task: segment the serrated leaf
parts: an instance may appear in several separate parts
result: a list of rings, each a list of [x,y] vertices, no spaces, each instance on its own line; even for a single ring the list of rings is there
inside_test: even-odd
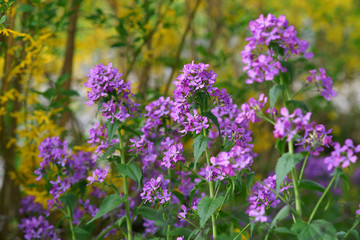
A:
[[[72,216],[76,203],[76,196],[72,193],[68,193],[60,197],[60,200],[64,205],[65,206],[70,209],[71,214]]]
[[[202,135],[199,135],[194,141],[192,147],[193,145],[194,157],[194,169],[196,169],[196,164],[198,160],[208,146],[208,141],[209,143],[210,139]]]
[[[198,214],[200,218],[200,227],[203,227],[207,221],[211,216],[220,206],[223,200],[223,197],[221,196],[215,199],[213,199],[207,196],[204,196],[200,201],[197,208]]]
[[[277,162],[275,171],[276,175],[276,188],[278,193],[280,189],[280,187],[286,176],[296,165],[298,163],[303,159],[303,157],[301,153],[293,154],[289,153],[285,153],[279,158]]]
[[[119,194],[115,193],[106,197],[101,204],[96,214],[87,224],[88,224],[103,216],[109,212],[116,208],[121,204],[122,204],[124,200]]]
[[[283,89],[281,86],[276,84],[275,86],[274,84],[274,86],[270,88],[269,92],[270,102],[270,108],[272,109],[275,105],[278,98]]]
[[[111,119],[110,118],[106,124],[107,131],[108,137],[108,141],[110,145],[111,141],[114,137],[116,133],[120,126],[121,122],[116,119],[114,119],[114,123],[111,123]]]
[[[336,231],[332,224],[324,220],[318,219],[320,220],[315,220],[309,224],[299,221],[293,224],[291,228],[293,231],[298,233],[297,235],[299,240],[312,240],[310,239],[319,240],[337,240]]]
[[[202,180],[196,184],[192,189],[190,192],[190,205],[192,205],[192,202],[194,195],[199,187],[200,187],[201,184],[207,182],[204,180]]]
[[[139,190],[142,185],[142,180],[143,176],[142,171],[136,163],[132,162],[129,164],[120,164],[118,167],[118,171],[137,182],[137,190]]]

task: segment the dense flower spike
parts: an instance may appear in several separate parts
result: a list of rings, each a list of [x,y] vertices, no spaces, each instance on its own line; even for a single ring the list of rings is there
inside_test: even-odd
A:
[[[112,63],[109,63],[107,67],[102,63],[96,66],[92,69],[90,69],[90,74],[86,76],[88,77],[88,81],[84,85],[92,90],[88,92],[89,101],[87,103],[90,107],[95,103],[100,103],[102,108],[101,109],[102,115],[107,119],[111,119],[111,123],[114,123],[115,118],[119,121],[124,121],[134,113],[137,109],[138,104],[134,103],[130,98],[130,96],[133,96],[131,92],[130,82],[126,82],[121,78],[122,74],[118,72],[118,68],[112,68]]]
[[[307,128],[308,127],[311,115],[311,112],[309,112],[304,115],[302,114],[302,110],[299,108],[295,109],[293,113],[289,114],[288,108],[282,107],[279,113],[283,116],[279,118],[276,118],[276,122],[273,133],[275,138],[282,138],[286,136],[287,136],[287,141],[289,142],[294,136],[297,132]]]
[[[289,25],[284,15],[277,18],[273,14],[269,14],[265,17],[262,15],[257,19],[249,23],[249,30],[251,33],[251,37],[246,38],[247,44],[241,54],[242,56],[242,60],[245,65],[243,69],[247,74],[249,78],[245,82],[249,84],[256,82],[270,81],[281,72],[285,72],[286,68],[282,66],[281,61],[287,60],[292,54],[297,55],[302,55],[307,59],[312,58],[313,54],[311,52],[305,53],[309,46],[308,42],[301,40],[297,37],[297,32],[293,26]]]
[[[335,168],[339,167],[344,168],[349,167],[350,163],[354,163],[357,161],[357,157],[358,156],[354,155],[360,152],[360,145],[354,146],[353,142],[351,139],[347,139],[346,141],[345,139],[345,143],[342,147],[338,142],[334,143],[334,149],[331,153],[331,155],[325,158],[324,162],[327,166],[328,171],[330,171]]]
[[[212,71],[207,71],[210,65],[201,63],[197,64],[193,62],[184,66],[182,72],[174,83],[176,87],[174,91],[174,106],[170,115],[173,120],[183,124],[185,129],[181,131],[184,135],[189,132],[201,133],[202,129],[207,129],[209,126],[207,117],[201,116],[196,109],[200,105],[202,111],[207,111],[207,104],[202,102],[207,102],[209,97],[212,97],[211,104],[216,104],[230,106],[231,102],[230,98],[225,89],[220,90],[212,85],[216,82],[216,74]]]
[[[318,73],[316,69],[308,71],[312,75],[307,78],[307,85],[312,84],[313,84],[318,87],[321,96],[323,96],[326,100],[330,101],[333,97],[337,96],[337,92],[336,91],[332,89],[332,80],[333,79],[328,76],[326,76],[326,70],[323,68],[319,68],[319,72]]]
[[[157,202],[162,203],[164,203],[170,200],[171,192],[170,194],[167,188],[170,181],[169,179],[164,180],[163,176],[161,175],[156,178],[156,179],[152,178],[147,182],[145,183],[143,188],[143,192],[140,194],[141,198],[145,200],[145,204],[147,202],[154,204]]]
[[[48,137],[40,144],[39,149],[40,154],[38,155],[42,158],[42,162],[40,164],[40,168],[35,171],[35,173],[39,176],[36,180],[40,180],[46,170],[46,168],[50,166],[50,164],[59,165],[60,167],[64,167],[67,160],[71,152],[68,148],[68,144],[67,140],[61,141],[59,137]]]
[[[263,185],[258,182],[252,188],[252,192],[249,197],[250,207],[246,210],[250,217],[254,217],[254,221],[264,222],[269,220],[269,217],[265,216],[265,211],[269,208],[276,208],[280,202],[279,197],[278,199],[273,191],[277,191],[276,190],[276,175],[267,177],[263,182],[266,186]],[[282,193],[291,187],[290,184],[290,180],[285,179],[279,192]]]

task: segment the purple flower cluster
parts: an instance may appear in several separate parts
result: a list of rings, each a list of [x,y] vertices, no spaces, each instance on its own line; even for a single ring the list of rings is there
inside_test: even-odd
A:
[[[72,154],[70,160],[69,158],[66,165],[69,167],[65,170],[69,171],[66,173],[69,177],[71,185],[72,184],[74,184],[82,180],[87,178],[88,174],[88,171],[95,168],[96,166],[96,161],[93,160],[93,157],[91,152],[85,152],[81,151],[75,154]]]
[[[134,103],[130,98],[130,95],[133,96],[131,92],[130,82],[126,82],[121,78],[122,74],[118,72],[118,68],[112,68],[112,63],[109,63],[107,67],[102,63],[96,66],[92,69],[90,69],[90,74],[86,76],[88,77],[88,81],[84,85],[92,90],[88,92],[89,101],[87,103],[90,107],[95,103],[100,102],[102,107],[101,111],[103,116],[107,119],[111,119],[111,123],[114,123],[114,120],[125,121],[133,112],[137,111],[138,104]]]
[[[71,152],[68,148],[68,144],[67,140],[61,141],[59,137],[49,137],[45,139],[44,139],[42,143],[40,144],[39,149],[40,154],[39,155],[42,159],[41,163],[40,164],[40,168],[36,169],[35,174],[39,175],[38,176],[37,180],[40,180],[48,167],[51,165],[49,164],[55,164],[60,166],[58,167],[64,167],[66,162],[68,159]]]
[[[212,85],[216,82],[216,74],[212,71],[207,71],[210,65],[201,63],[197,64],[193,62],[190,64],[186,64],[174,83],[176,87],[174,91],[174,106],[170,115],[173,120],[183,124],[185,129],[181,131],[184,135],[189,132],[196,132],[197,134],[203,130],[209,127],[207,118],[198,114],[193,104],[202,104],[200,97],[201,93],[207,100],[208,96],[213,97],[211,104],[224,104],[228,106],[231,102],[230,98],[225,89],[220,90]]]
[[[65,193],[70,187],[70,179],[66,177],[63,179],[60,178],[60,176],[57,176],[57,180],[55,181],[51,181],[50,179],[50,184],[51,182],[52,186],[49,192],[51,194],[52,194],[55,199],[57,199],[59,198],[61,194]]]
[[[325,99],[329,101],[338,94],[337,93],[336,91],[332,89],[332,78],[328,76],[326,76],[326,70],[323,68],[319,68],[319,72],[318,73],[316,69],[308,71],[312,75],[307,78],[307,85],[309,84],[313,84],[317,86],[320,92],[320,95],[324,97]]]
[[[250,217],[253,217],[255,222],[259,221],[260,222],[267,222],[269,217],[265,216],[265,211],[269,208],[276,208],[280,202],[276,195],[273,191],[277,191],[276,190],[276,175],[267,177],[263,182],[266,186],[263,185],[258,182],[252,187],[252,192],[249,197],[250,206],[246,211]],[[285,179],[279,192],[280,194],[288,189],[291,188],[289,180]]]
[[[344,168],[349,167],[350,163],[354,163],[357,161],[357,157],[358,156],[354,155],[360,152],[360,144],[355,147],[352,140],[351,139],[347,139],[346,141],[345,139],[345,143],[342,147],[338,142],[334,143],[334,149],[331,153],[331,155],[325,158],[324,162],[327,166],[327,170],[330,171],[335,168],[339,167]]]
[[[108,166],[104,166],[106,167],[104,169],[100,168],[95,169],[95,170],[92,174],[92,176],[87,177],[87,181],[89,181],[88,185],[92,184],[94,182],[103,182],[105,179],[108,173]]]
[[[227,176],[233,176],[243,169],[249,169],[253,162],[253,156],[252,149],[236,145],[228,152],[223,152],[219,153],[217,157],[211,157],[210,159],[210,163],[211,161],[213,167],[220,169],[221,173]],[[212,177],[209,178],[212,179]]]
[[[22,215],[30,215],[27,217],[22,218],[20,224],[18,225],[20,229],[24,234],[24,238],[27,240],[38,239],[61,239],[57,235],[55,231],[55,227],[48,222],[45,217],[49,215],[49,212],[44,209],[41,204],[34,202],[35,198],[34,196],[27,196],[21,200],[21,206],[18,212]]]
[[[282,138],[286,136],[287,136],[287,141],[290,141],[294,136],[297,132],[307,128],[309,124],[310,119],[311,115],[311,112],[309,112],[304,115],[302,114],[302,110],[299,108],[295,109],[293,113],[289,115],[289,112],[287,108],[283,107],[280,111],[281,117],[276,118],[276,122],[273,133],[275,138]]]
[[[162,203],[164,203],[170,200],[171,193],[169,193],[168,189],[168,185],[170,181],[169,179],[164,180],[163,176],[159,175],[156,179],[152,178],[144,184],[143,191],[140,195],[142,197],[140,198],[145,200],[145,204],[147,202],[154,204],[157,202]]]
[[[21,219],[21,223],[19,225],[20,230],[24,232],[24,237],[26,240],[41,239],[45,239],[60,240],[55,231],[55,227],[48,222],[45,218],[44,216],[37,216],[39,217],[32,216],[34,217],[25,218]]]
[[[332,130],[333,129],[327,130],[326,130],[324,125],[320,124],[314,126],[315,121],[305,127],[305,132],[303,137],[297,140],[299,142],[295,145],[302,145],[306,151],[310,151],[310,154],[314,156],[319,156],[320,152],[321,152],[325,149],[322,147],[330,147],[332,144],[332,137],[330,134]]]
[[[92,144],[92,146],[97,146],[95,152],[97,155],[93,156],[96,160],[97,156],[101,154],[101,152],[111,147],[119,142],[119,139],[116,138],[112,139],[110,144],[109,145],[107,130],[105,124],[103,125],[98,124],[100,123],[95,123],[93,127],[89,131],[90,134],[89,137],[88,143]]]
[[[182,143],[179,142],[179,143],[172,145],[171,146],[168,150],[164,152],[164,156],[161,165],[165,166],[166,168],[170,168],[170,167],[174,168],[174,164],[179,161],[183,162],[185,160],[182,154],[183,150],[183,146]]]
[[[356,214],[359,215],[360,213],[360,203],[359,205],[359,209],[356,210]]]
[[[304,40],[300,40],[297,36],[297,32],[293,26],[289,25],[284,15],[277,18],[273,14],[268,14],[265,18],[262,14],[258,19],[249,22],[249,30],[252,36],[245,39],[249,42],[245,47],[241,54],[242,56],[242,60],[245,65],[243,69],[247,74],[249,78],[245,82],[249,84],[256,82],[270,81],[281,72],[285,72],[287,69],[282,66],[280,61],[287,60],[291,54],[298,55],[302,55],[306,58],[309,59],[313,57],[313,53],[309,52],[305,53],[309,46],[308,42]],[[280,51],[276,49],[277,48],[271,45],[274,44],[283,51],[283,54],[279,54]]]

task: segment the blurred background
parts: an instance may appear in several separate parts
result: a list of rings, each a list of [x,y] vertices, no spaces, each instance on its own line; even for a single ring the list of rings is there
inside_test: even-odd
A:
[[[123,78],[131,83],[138,102],[144,104],[162,95],[172,95],[173,82],[183,65],[192,61],[208,63],[217,74],[217,85],[228,90],[239,105],[262,92],[268,93],[268,85],[246,85],[240,54],[246,42],[248,23],[263,14],[285,15],[291,25],[295,26],[301,39],[307,40],[315,56],[310,64],[306,64],[295,70],[297,79],[293,86],[297,90],[305,81],[307,71],[316,67],[324,67],[333,80],[338,96],[329,103],[315,91],[298,96],[298,100],[304,101],[313,113],[313,120],[333,129],[334,141],[343,141],[347,138],[352,138],[356,144],[360,144],[360,20],[360,1],[354,0],[251,0],[104,0],[1,0],[0,13],[0,190],[0,228],[15,229],[19,203],[22,195],[35,195],[38,202],[46,203],[47,197],[44,190],[36,184],[34,172],[40,161],[37,148],[40,142],[48,136],[65,136],[74,145],[87,149],[88,128],[96,121],[92,117],[97,110],[86,106],[86,90],[83,84],[89,69],[96,64],[112,62],[123,74]],[[278,154],[274,147],[275,141],[272,136],[272,126],[262,122],[259,126],[253,127],[255,150],[259,154],[253,169],[263,178],[274,168]],[[339,198],[343,199],[342,206],[332,206],[345,214],[332,222],[346,225],[346,217],[354,215],[354,207],[360,201],[359,192],[360,172],[357,167],[352,167],[349,171],[355,176],[348,180],[352,187],[341,186]],[[316,175],[321,177],[321,168]]]

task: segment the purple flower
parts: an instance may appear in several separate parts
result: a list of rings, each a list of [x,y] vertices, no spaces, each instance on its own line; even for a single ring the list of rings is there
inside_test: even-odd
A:
[[[253,185],[251,193],[252,192],[249,196],[249,200],[250,204],[249,208],[246,211],[250,217],[254,217],[254,221],[258,221],[263,222],[268,220],[268,217],[265,216],[265,210],[270,207],[274,208],[279,205],[280,201],[276,196],[276,194],[269,189],[276,191],[276,175],[267,177],[263,182],[266,186],[266,187],[258,182]],[[280,193],[284,192],[290,188],[289,180],[285,179],[279,192]]]
[[[51,189],[50,189],[49,193],[53,195],[54,199],[58,199],[60,195],[66,192],[66,190],[70,188],[70,179],[68,178],[61,179],[60,176],[58,176],[56,181],[49,181],[52,185]]]
[[[183,124],[184,128],[181,132],[185,134],[188,132],[193,132],[200,133],[204,129],[208,128],[208,120],[206,117],[198,115],[196,108],[192,108],[195,106],[204,105],[203,100],[198,96],[203,95],[207,102],[209,97],[212,105],[224,105],[228,106],[231,105],[231,100],[225,89],[220,90],[212,85],[216,82],[216,74],[212,71],[207,71],[210,65],[201,63],[197,64],[193,63],[185,65],[181,73],[174,82],[176,88],[174,91],[174,105],[170,114],[171,118],[179,123]]]
[[[318,74],[316,69],[308,71],[312,75],[307,78],[307,82],[306,85],[313,84],[319,89],[320,93],[320,95],[324,97],[325,99],[329,101],[338,94],[337,93],[336,91],[332,89],[332,80],[333,79],[328,76],[326,76],[326,70],[323,68],[319,68],[319,72]]]
[[[244,51],[241,52],[242,60],[245,65],[243,69],[247,74],[249,78],[245,82],[249,84],[256,82],[270,81],[281,72],[286,72],[286,68],[281,65],[280,61],[286,61],[292,54],[297,55],[302,55],[309,60],[314,55],[311,53],[305,53],[309,46],[308,42],[301,40],[297,37],[297,33],[294,26],[289,26],[288,22],[284,16],[280,16],[277,19],[273,14],[269,14],[265,17],[262,15],[257,19],[249,23],[249,30],[251,33],[251,37],[245,38],[248,43],[245,47]],[[283,51],[283,54],[279,52]]]
[[[299,108],[295,109],[293,113],[289,115],[288,109],[284,107],[280,109],[280,114],[283,116],[279,118],[276,118],[276,122],[273,133],[275,138],[283,138],[284,136],[288,136],[286,141],[290,141],[294,136],[297,132],[308,127],[311,115],[311,112],[309,112],[304,115],[302,114],[302,110]]]
[[[67,140],[61,141],[59,137],[49,137],[45,139],[44,139],[42,143],[40,144],[39,149],[40,154],[38,156],[42,158],[42,162],[40,164],[40,168],[35,170],[35,174],[39,177],[35,180],[40,180],[45,172],[46,168],[50,166],[50,164],[55,164],[61,166],[59,167],[64,167],[67,160],[71,152],[71,151],[68,150],[68,144]]]
[[[161,165],[165,166],[167,168],[174,167],[174,163],[181,161],[183,162],[185,160],[182,154],[183,150],[183,146],[182,143],[176,143],[169,148],[169,150],[164,152],[164,156]]]
[[[103,100],[101,112],[106,119],[111,119],[111,123],[114,123],[114,120],[124,121],[134,113],[139,105],[131,101],[130,96],[133,96],[130,89],[130,82],[125,82],[121,78],[123,74],[119,73],[117,68],[112,68],[112,62],[106,67],[103,63],[96,65],[94,69],[90,69],[90,74],[86,76],[88,77],[88,81],[84,85],[92,90],[88,92],[89,101],[86,103],[90,106]]]
[[[179,212],[178,214],[179,216],[177,217],[181,220],[179,221],[186,221],[183,219],[186,219],[187,210],[188,210],[185,205],[181,205],[181,207],[180,207],[182,211],[183,212]]]
[[[327,164],[327,170],[330,171],[334,168],[336,168],[340,166],[343,168],[349,167],[350,163],[354,163],[358,160],[356,155],[359,151],[360,147],[360,145],[359,145],[355,147],[352,140],[351,139],[347,139],[346,141],[345,139],[345,143],[342,147],[338,142],[334,143],[334,150],[330,153],[332,154],[324,159],[324,163]]]
[[[20,205],[19,213],[23,215],[26,214],[39,214],[48,216],[49,214],[49,212],[45,210],[41,204],[36,202],[34,202],[35,198],[35,196],[27,196],[23,198],[22,199]]]
[[[152,178],[147,182],[145,184],[143,188],[143,192],[139,195],[142,197],[140,198],[145,200],[145,204],[147,202],[154,204],[157,202],[162,203],[164,203],[170,200],[171,193],[169,193],[167,188],[170,181],[169,179],[164,180],[163,176],[161,175],[156,178],[156,179]]]
[[[356,210],[356,214],[359,215],[360,213],[360,203],[359,205],[359,209]]]
[[[106,196],[106,192],[104,191],[102,191],[102,189],[98,187],[94,186],[92,186],[92,192],[91,190],[90,195],[94,197],[95,198],[100,199]]]
[[[219,169],[223,175],[229,176],[233,176],[243,169],[249,169],[253,162],[253,156],[252,149],[236,145],[228,152],[222,152],[216,157],[211,157],[210,161],[212,165]]]
[[[55,227],[48,222],[44,217],[45,216],[40,216],[36,217],[32,217],[26,218],[21,219],[21,223],[19,225],[20,230],[25,233],[24,234],[24,238],[27,240],[38,239],[45,239],[60,240],[55,231]]]
[[[184,238],[184,236],[180,236],[182,237],[177,237],[177,239],[175,240],[183,240]]]
[[[105,179],[107,175],[108,171],[108,166],[106,166],[105,169],[98,168],[93,172],[92,176],[87,177],[87,180],[91,182],[86,185],[88,185],[92,184],[94,182],[103,182]]]

